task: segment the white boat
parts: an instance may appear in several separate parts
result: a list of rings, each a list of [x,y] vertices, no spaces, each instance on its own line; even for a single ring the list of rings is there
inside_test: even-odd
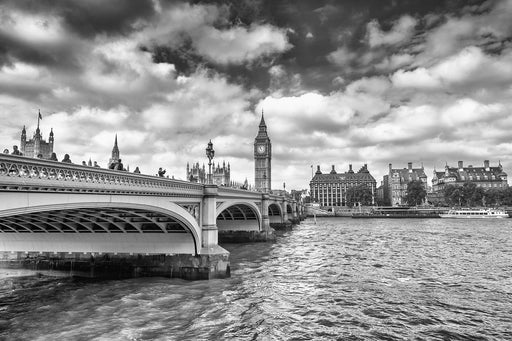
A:
[[[500,209],[489,209],[491,208],[486,209],[482,208],[483,209],[453,209],[444,214],[440,214],[440,218],[458,218],[462,219],[473,218],[508,218],[509,216],[504,210]]]

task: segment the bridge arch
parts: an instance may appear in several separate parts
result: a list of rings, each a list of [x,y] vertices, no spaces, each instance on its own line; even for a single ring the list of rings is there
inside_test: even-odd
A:
[[[159,202],[157,206],[127,201],[125,196],[121,202],[98,202],[54,203],[47,205],[8,209],[1,212],[0,233],[4,234],[0,242],[2,249],[8,251],[73,252],[153,253],[180,254],[197,254],[201,246],[201,234],[197,221],[188,211],[176,204],[166,201]]]
[[[256,231],[261,231],[261,224],[262,218],[260,210],[256,204],[249,202],[238,201],[236,202],[223,202],[217,209],[217,216],[216,223],[219,231],[235,230]],[[244,221],[244,223],[240,225],[240,221]]]
[[[283,221],[283,215],[282,210],[279,204],[274,202],[273,202],[269,204],[268,209],[269,222],[272,224],[273,223],[282,223]]]
[[[287,203],[286,206],[287,214],[289,215],[293,214],[293,209],[290,203]]]

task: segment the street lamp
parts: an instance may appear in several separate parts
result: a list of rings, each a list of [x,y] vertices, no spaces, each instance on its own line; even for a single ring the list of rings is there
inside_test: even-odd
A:
[[[213,148],[213,144],[212,144],[211,140],[210,140],[207,146],[206,151],[206,155],[209,160],[208,166],[209,165],[208,184],[212,184],[212,175],[211,170],[212,160],[214,157],[215,152]]]

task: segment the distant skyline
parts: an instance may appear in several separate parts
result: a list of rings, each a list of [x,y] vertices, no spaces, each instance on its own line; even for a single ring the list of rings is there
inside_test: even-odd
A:
[[[410,161],[416,169],[423,163],[430,186],[434,167],[456,166],[458,160],[480,167],[487,158],[494,167],[500,160],[506,172],[512,173],[512,0],[458,0],[278,1],[274,0],[176,1],[23,1],[7,0],[0,3],[0,117],[2,121],[1,146],[10,150],[18,144],[22,127],[26,125],[29,139],[35,131],[39,108],[42,114],[41,129],[46,140],[52,127],[59,161],[67,152],[75,164],[91,159],[106,168],[116,133],[123,164],[133,171],[137,165],[143,174],[156,174],[159,167],[167,168],[167,174],[185,180],[187,162],[207,163],[205,149],[210,138],[215,146],[215,162],[230,161],[233,181],[254,183],[253,143],[263,109],[272,145],[272,188],[308,189],[312,166],[320,165],[325,173],[335,164],[337,172],[345,172],[351,163],[356,172],[365,162],[379,185],[391,162],[394,168],[405,168]]]

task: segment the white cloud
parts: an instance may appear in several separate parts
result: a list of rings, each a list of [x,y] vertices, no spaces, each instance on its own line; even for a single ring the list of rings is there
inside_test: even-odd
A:
[[[170,64],[155,64],[152,60],[151,53],[139,50],[137,42],[129,39],[119,40],[113,41],[109,40],[97,39],[97,46],[93,49],[91,54],[92,60],[90,61],[83,77],[86,84],[97,91],[105,93],[139,93],[147,90],[156,80],[158,85],[169,81],[173,74],[174,66]]]
[[[429,68],[420,67],[410,71],[402,70],[397,71],[390,77],[395,87],[402,88],[414,88],[448,90],[463,94],[467,92],[469,88],[474,88],[489,89],[494,88],[501,89],[506,84],[512,83],[512,51],[505,51],[500,55],[493,56],[487,55],[479,48],[474,46],[468,46],[456,54],[443,59]]]
[[[40,46],[58,44],[62,42],[67,35],[63,29],[59,18],[40,14],[29,14],[15,10],[10,10],[8,11],[4,8],[0,8],[0,32],[14,39],[27,43]]]
[[[373,77],[369,78],[365,77],[353,82],[347,86],[346,92],[351,95],[362,92],[377,95],[381,95],[385,93],[389,89],[391,85],[389,80],[385,77]]]
[[[456,129],[459,125],[466,124],[470,124],[475,127],[479,125],[482,122],[488,122],[496,119],[504,112],[504,108],[502,104],[494,104],[486,105],[468,98],[464,98],[457,101],[445,109],[441,116],[441,122],[450,126]]]
[[[337,50],[332,52],[327,56],[327,60],[334,64],[340,65],[341,66],[345,66],[350,64],[357,56],[356,52],[350,51],[347,47],[343,46],[337,49]]]
[[[286,35],[286,31],[269,25],[252,25],[248,28],[242,27],[235,27],[225,30],[219,30],[212,27],[205,28],[199,36],[194,39],[194,44],[198,52],[213,61],[225,64],[232,63],[240,63],[246,61],[252,61],[262,56],[283,52],[291,48]]]
[[[512,2],[509,0],[500,0],[493,2],[488,2],[491,8],[487,11],[483,13],[473,14],[469,13],[459,17],[447,16],[444,23],[427,32],[425,44],[422,47],[422,52],[417,58],[416,65],[429,65],[438,62],[444,58],[457,53],[466,46],[483,46],[508,39],[512,34]]]
[[[389,57],[387,56],[379,63],[374,66],[379,70],[386,71],[393,71],[397,69],[402,67],[411,65],[414,61],[414,57],[409,54],[394,54]]]
[[[440,80],[433,76],[430,71],[426,69],[421,67],[414,70],[410,71],[399,70],[392,75],[391,78],[394,86],[400,88],[439,88],[441,84]]]
[[[382,31],[378,21],[373,20],[367,24],[367,39],[370,47],[375,47],[383,45],[394,45],[408,42],[414,33],[414,29],[417,24],[417,20],[409,15],[404,15],[394,23],[391,29],[386,32]]]
[[[214,62],[224,64],[248,62],[253,61],[261,57],[286,51],[292,47],[288,40],[287,30],[267,24],[253,24],[248,27],[236,26],[225,29],[219,29],[214,26],[215,21],[223,21],[227,12],[225,8],[211,5],[198,5],[181,4],[172,6],[160,16],[156,22],[149,23],[139,34],[139,41],[152,41],[177,46],[185,39],[189,38],[192,45],[199,54]]]

